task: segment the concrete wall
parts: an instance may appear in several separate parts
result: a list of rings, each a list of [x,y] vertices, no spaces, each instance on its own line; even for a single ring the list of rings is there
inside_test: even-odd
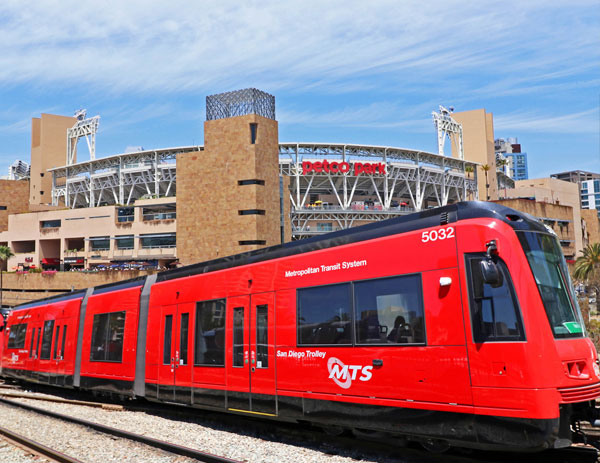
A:
[[[487,173],[489,186],[486,198],[486,176],[484,171],[479,166],[477,169],[478,191],[480,200],[493,200],[498,199],[498,186],[496,174],[496,169],[494,140],[493,117],[492,113],[486,113],[485,109],[475,110],[453,113],[452,117],[463,126],[463,143],[465,160],[479,163],[491,167]],[[452,149],[453,157],[458,157],[454,143]]]
[[[67,129],[72,127],[76,123],[76,118],[47,114],[42,114],[40,118],[32,118],[30,193],[29,200],[31,204],[52,204],[52,176],[47,169],[66,165],[67,135]]]
[[[28,210],[29,196],[29,180],[0,180],[0,210],[0,232],[8,230],[8,220],[9,214],[17,214],[29,211]]]
[[[107,206],[92,208],[56,210],[9,215],[8,220],[8,231],[0,232],[0,243],[6,243],[16,255],[9,260],[6,269],[11,270],[26,263],[25,258],[32,258],[31,263],[39,267],[43,258],[54,258],[77,257],[85,259],[86,264],[108,264],[111,260],[142,259],[171,259],[177,257],[176,248],[141,249],[140,239],[134,239],[134,250],[117,250],[115,240],[110,240],[110,249],[105,251],[95,251],[91,249],[89,238],[106,236],[111,237],[129,235],[176,233],[176,220],[142,221],[142,207],[175,202],[175,197],[136,201],[134,211],[134,221],[119,223],[117,219],[117,206]],[[60,227],[42,228],[42,221],[60,220]],[[24,250],[33,242],[32,249]],[[74,246],[76,240],[80,245]]]
[[[203,152],[177,154],[177,194],[179,207],[177,224],[178,254],[181,263],[188,264],[217,258],[281,243],[278,153],[278,126],[276,121],[252,114],[204,122],[205,143]],[[257,124],[257,143],[251,143],[250,124]],[[256,209],[264,211],[264,215],[240,215],[239,211]],[[265,185],[255,184],[239,185],[239,180],[263,180]],[[243,241],[260,241],[265,244],[239,244]]]
[[[579,190],[579,185],[574,183],[559,180],[552,178],[541,178],[535,179],[522,180],[515,182],[515,189],[506,189],[506,198],[534,198],[538,202],[559,205],[565,205],[571,207],[573,211],[573,219],[575,247],[575,258],[580,256],[582,252],[584,239],[581,221],[581,212]]]
[[[62,291],[66,292],[120,281],[145,275],[150,272],[131,270],[133,271],[110,271],[86,273],[82,272],[58,272],[53,274],[31,273],[24,274],[8,273],[3,274],[3,282],[2,301],[4,306],[13,306],[55,295]],[[44,289],[48,291],[38,291]]]
[[[586,229],[587,235],[587,244],[600,243],[600,220],[598,217],[598,211],[594,209],[581,209],[582,218],[585,222]]]
[[[561,248],[566,258],[572,259],[576,252],[575,239],[576,229],[574,219],[574,209],[570,206],[553,204],[529,199],[502,199],[495,202],[529,214],[539,219],[554,219],[555,221],[544,220],[544,223],[552,228],[563,243],[569,242],[568,246],[561,244]]]

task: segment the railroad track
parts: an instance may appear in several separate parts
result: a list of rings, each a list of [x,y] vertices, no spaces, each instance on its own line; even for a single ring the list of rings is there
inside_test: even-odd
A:
[[[69,400],[63,397],[73,396],[61,389],[62,398],[32,396],[15,392],[6,393],[0,392],[0,396],[18,395],[22,398],[41,400],[77,405],[101,407],[105,409],[143,412],[179,420],[214,421],[230,427],[229,431],[242,434],[250,429],[263,440],[284,441],[288,444],[307,447],[311,446],[322,453],[330,455],[346,455],[359,450],[369,454],[409,463],[415,462],[424,463],[475,463],[479,462],[494,463],[504,463],[508,461],[512,463],[598,463],[598,453],[595,449],[587,447],[573,447],[566,449],[554,450],[533,454],[512,454],[454,449],[442,455],[426,453],[422,449],[391,444],[389,439],[372,439],[341,436],[325,436],[322,431],[295,424],[258,420],[245,416],[240,421],[240,416],[211,411],[190,409],[145,402],[133,402],[122,405],[108,404],[96,401]],[[14,404],[46,414],[53,415],[91,427],[104,426],[19,403]],[[127,438],[128,432],[115,429],[114,435]],[[206,460],[201,461],[229,462],[234,460],[223,459]],[[187,457],[191,454],[174,452]],[[7,402],[4,398],[0,402]],[[141,436],[144,439],[153,439]]]
[[[54,418],[87,427],[103,433],[141,443],[171,453],[191,458],[208,463],[242,463],[242,462],[204,452],[194,449],[153,438],[133,433],[112,427],[66,415],[54,412],[4,398],[0,398],[0,403],[23,409]],[[78,460],[71,459],[69,460],[55,460],[67,463],[77,463]]]
[[[84,463],[63,453],[39,443],[3,427],[0,427],[0,433],[9,443],[14,445],[35,455],[41,455],[51,462],[62,463]]]

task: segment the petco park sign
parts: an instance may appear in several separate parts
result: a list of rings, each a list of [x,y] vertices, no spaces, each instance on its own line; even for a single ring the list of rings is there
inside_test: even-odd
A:
[[[377,175],[386,175],[386,163],[368,163],[354,162],[351,164],[347,162],[330,162],[326,160],[322,161],[316,162],[305,161],[302,163],[303,175],[311,173],[344,174],[352,171],[355,176],[362,174]]]

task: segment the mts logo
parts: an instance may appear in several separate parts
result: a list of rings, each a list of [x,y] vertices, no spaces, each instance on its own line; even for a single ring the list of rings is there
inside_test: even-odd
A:
[[[312,172],[317,173],[345,174],[351,171],[351,167],[355,176],[362,174],[375,175],[373,174],[386,175],[386,163],[367,163],[355,162],[351,165],[347,162],[330,162],[325,160],[321,162],[315,162],[305,161],[302,163],[303,175],[306,175]]]
[[[329,373],[329,379],[333,379],[336,384],[342,388],[347,389],[351,387],[353,380],[357,379],[361,381],[369,381],[372,377],[372,366],[352,365],[346,365],[340,360],[334,357],[330,357],[328,360],[327,366]]]

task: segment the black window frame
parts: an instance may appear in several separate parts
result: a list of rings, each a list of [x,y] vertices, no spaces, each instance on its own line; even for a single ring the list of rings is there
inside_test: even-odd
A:
[[[258,304],[256,307],[256,326],[255,339],[256,361],[256,368],[266,369],[269,368],[269,309],[268,304]],[[266,343],[260,343],[262,335],[263,333],[266,338]],[[260,326],[259,321],[264,315],[264,324]]]
[[[10,332],[8,338],[7,349],[22,349],[25,347],[25,343],[27,332],[28,323],[18,323],[20,324],[15,324],[10,327]]]
[[[495,257],[494,261],[500,271],[503,284],[506,283],[512,300],[515,311],[515,318],[520,332],[520,336],[508,336],[488,335],[482,332],[481,327],[481,323],[477,324],[476,313],[476,304],[474,298],[474,285],[471,264],[471,260],[482,260],[487,259],[486,253],[466,253],[464,256],[465,264],[470,316],[471,322],[471,331],[473,342],[479,344],[491,342],[527,342],[521,307],[515,289],[511,274],[505,261],[499,257]]]
[[[94,314],[92,325],[92,332],[90,348],[90,362],[121,363],[123,363],[124,339],[127,312],[124,310],[121,311],[105,312]],[[123,317],[122,323],[123,335],[120,341],[120,350],[118,359],[108,359],[111,350],[108,348],[110,340],[108,338],[110,334],[111,317],[118,318],[121,314]],[[104,342],[103,344],[94,344],[95,340],[95,334],[94,327],[96,324],[96,319],[100,325],[102,319],[96,317],[108,317],[105,325]],[[104,358],[95,358],[99,356],[95,354],[94,349],[98,347],[103,347]]]
[[[65,354],[66,336],[67,330],[67,326],[66,323],[63,327],[62,341],[60,353],[59,358],[60,360],[64,360]]]
[[[172,364],[172,358],[171,354],[172,350],[173,332],[173,314],[168,314],[164,316],[163,345],[163,354],[162,365],[168,365]]]
[[[194,350],[193,367],[206,367],[225,368],[225,343],[226,335],[225,337],[226,321],[226,308],[227,306],[225,298],[215,298],[217,299],[204,300],[196,302],[194,334]],[[213,329],[222,329],[222,345],[220,348],[220,354],[219,359],[222,363],[198,363],[198,336],[205,332],[200,330],[201,326],[200,308],[201,304],[210,304],[208,303],[220,304],[223,312],[222,321],[222,326]],[[217,338],[217,333],[215,332],[214,337],[216,342]]]
[[[425,305],[425,298],[423,290],[423,279],[422,272],[413,272],[415,273],[400,274],[357,280],[297,288],[296,293],[296,347],[300,348],[319,347],[339,347],[343,348],[354,347],[359,347],[363,348],[368,347],[389,347],[394,348],[427,346],[426,312]],[[417,276],[419,280],[419,291],[416,293],[420,296],[423,324],[423,342],[398,343],[359,343],[356,327],[357,320],[356,305],[355,284],[394,278],[408,277],[411,276]],[[323,288],[337,285],[349,285],[350,315],[351,315],[350,326],[350,342],[337,344],[305,343],[301,343],[300,328],[300,295],[303,290],[307,290],[319,288]]]
[[[54,337],[54,342],[52,352],[52,359],[55,360],[57,359],[57,353],[59,340],[60,332],[60,325],[56,324],[55,332]]]
[[[391,347],[406,346],[425,346],[427,338],[425,315],[425,301],[423,289],[422,273],[417,272],[408,274],[394,275],[362,280],[356,280],[352,282],[352,299],[353,307],[354,337],[354,345],[358,347],[379,346]],[[359,342],[358,337],[358,333],[356,326],[358,322],[357,317],[356,297],[355,284],[357,283],[361,284],[370,282],[386,280],[398,278],[406,278],[409,277],[417,277],[418,281],[417,286],[417,293],[420,297],[420,305],[422,320],[422,331],[423,341],[419,342],[391,342],[381,343]]]
[[[29,354],[29,358],[32,358],[33,356],[34,348],[36,344],[35,341],[36,327],[33,327],[31,331],[30,348]]]
[[[43,325],[41,345],[40,351],[38,356],[40,360],[50,360],[52,351],[52,342],[54,331],[55,320],[46,320]],[[46,328],[49,327],[49,329]]]
[[[244,342],[245,320],[245,307],[243,306],[233,308],[233,321],[232,344],[232,368],[243,368],[245,364],[244,359],[244,352],[245,346]],[[241,325],[236,323],[241,320]],[[241,314],[241,318],[240,320],[239,314]]]
[[[180,314],[179,323],[179,365],[188,365],[189,361],[189,342],[190,312],[185,312]],[[185,321],[185,330],[184,327],[184,319]]]
[[[299,288],[296,291],[296,347],[352,347],[354,344],[354,330],[353,326],[354,322],[354,316],[353,291],[351,282],[340,282],[328,284]],[[300,342],[301,336],[300,312],[301,306],[300,299],[302,291],[326,288],[334,286],[347,286],[350,317],[349,324],[351,332],[350,335],[350,341],[347,343],[335,343],[331,344],[317,343],[308,343]]]

